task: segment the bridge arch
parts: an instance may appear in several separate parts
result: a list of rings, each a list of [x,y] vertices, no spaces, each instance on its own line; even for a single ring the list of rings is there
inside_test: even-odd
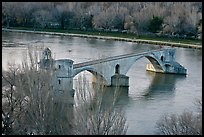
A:
[[[127,62],[127,58],[116,60],[118,61],[113,60],[113,61],[108,62],[108,64],[105,64],[109,67],[105,70],[101,70],[101,68],[102,66],[97,64],[93,64],[80,67],[77,66],[74,70],[73,77],[79,73],[83,71],[88,71],[93,74],[96,78],[99,78],[106,82],[103,82],[108,84],[106,85],[110,85],[111,83],[111,77],[116,74],[126,75],[129,70],[136,61],[144,57],[148,59],[154,67],[157,73],[158,72],[165,72],[165,69],[164,60],[162,62],[161,58],[163,58],[164,59],[163,54],[157,54],[150,52],[151,53],[146,53],[142,55],[130,57],[132,58],[128,61]]]
[[[158,70],[158,69],[164,71],[163,66],[161,63],[161,61],[159,61],[156,59],[150,56],[145,56],[151,63],[154,67],[154,68]],[[163,59],[162,57],[161,59]]]
[[[132,60],[133,61],[128,64],[130,64],[128,68],[125,73],[122,73],[126,75],[126,74],[129,70],[130,69],[132,68],[133,64],[135,64],[139,59],[144,58],[145,58],[150,61],[150,62],[154,67],[157,71],[161,72],[161,71],[165,72],[165,68],[166,66],[164,64],[164,57],[163,55],[159,56],[157,56],[153,53],[147,53],[149,54],[145,54],[135,58],[136,59]],[[120,65],[122,65],[121,63]]]
[[[82,71],[86,70],[90,72],[94,75],[100,75],[101,77],[102,78],[106,80],[109,86],[112,82],[112,76],[116,76],[118,77],[126,75],[129,70],[133,65],[138,60],[144,57],[151,62],[147,64],[146,69],[149,70],[156,72],[167,73],[177,73],[182,74],[186,73],[186,69],[176,62],[175,63],[175,58],[174,53],[175,55],[175,50],[173,49],[163,49],[161,50],[157,50],[149,51],[141,53],[133,53],[111,57],[90,61],[89,61],[82,63],[74,64],[73,69],[74,69],[72,74],[74,75],[79,73]],[[172,53],[172,55],[169,54]]]
[[[95,69],[94,67],[85,67],[87,68],[83,68],[75,72],[73,76],[74,77],[78,74],[82,72],[87,71],[91,73],[96,79],[101,81],[105,83],[103,84],[107,84],[108,82],[106,77]]]
[[[155,55],[151,53],[147,55],[144,56],[151,62],[151,64],[155,67],[153,68],[158,69],[164,71],[165,71],[165,67],[163,61],[164,63],[164,56],[162,55],[159,57],[155,56]]]

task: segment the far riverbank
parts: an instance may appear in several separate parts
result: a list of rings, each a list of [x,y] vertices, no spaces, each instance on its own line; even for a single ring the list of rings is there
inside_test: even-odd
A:
[[[189,48],[202,49],[202,45],[196,44],[183,43],[177,42],[164,41],[152,40],[145,39],[131,38],[118,37],[112,36],[101,36],[99,32],[99,35],[83,34],[66,33],[62,32],[51,32],[35,30],[30,30],[16,29],[12,29],[2,28],[2,31],[16,32],[23,33],[31,33],[42,34],[57,35],[70,36],[77,37],[92,38],[101,39],[114,40],[123,41],[139,43],[143,43],[159,45],[178,47]]]

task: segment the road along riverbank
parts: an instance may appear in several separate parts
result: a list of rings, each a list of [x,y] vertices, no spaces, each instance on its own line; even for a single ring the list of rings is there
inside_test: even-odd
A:
[[[172,42],[164,41],[149,40],[139,39],[123,38],[119,37],[103,36],[94,35],[80,34],[67,33],[55,32],[36,31],[30,30],[22,30],[12,29],[2,28],[2,31],[16,32],[23,33],[29,33],[44,34],[55,35],[70,36],[77,37],[92,38],[101,39],[112,40],[123,41],[139,43],[153,44],[158,45],[177,47],[189,48],[202,49],[202,45],[191,44],[181,43]]]

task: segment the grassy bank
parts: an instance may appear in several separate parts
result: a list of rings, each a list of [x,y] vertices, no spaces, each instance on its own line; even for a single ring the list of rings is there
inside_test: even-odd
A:
[[[143,35],[137,36],[134,34],[129,33],[111,32],[92,31],[86,31],[70,29],[69,30],[53,29],[35,29],[36,30],[34,31],[50,32],[63,33],[78,34],[82,36],[86,35],[95,36],[98,38],[101,36],[111,37],[111,39],[117,40],[123,40],[128,41],[132,40],[132,42],[136,42],[154,44],[161,44],[175,46],[182,47],[201,48],[202,48],[202,40],[194,39],[187,39],[169,38],[164,38],[160,37]],[[15,27],[10,29],[22,30],[26,30],[31,31],[35,30],[32,28],[19,27]]]

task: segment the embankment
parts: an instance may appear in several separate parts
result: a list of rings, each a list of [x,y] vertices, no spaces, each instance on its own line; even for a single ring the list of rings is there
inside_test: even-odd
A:
[[[24,30],[10,29],[2,28],[2,31],[18,32],[23,33],[32,33],[41,34],[58,35],[69,36],[78,37],[91,38],[102,39],[115,40],[131,42],[139,43],[143,43],[159,45],[178,47],[189,48],[202,49],[202,45],[190,44],[180,43],[164,41],[149,40],[139,39],[124,38],[118,37],[104,36],[92,35],[80,34],[66,33],[54,32],[50,32],[38,31]]]

